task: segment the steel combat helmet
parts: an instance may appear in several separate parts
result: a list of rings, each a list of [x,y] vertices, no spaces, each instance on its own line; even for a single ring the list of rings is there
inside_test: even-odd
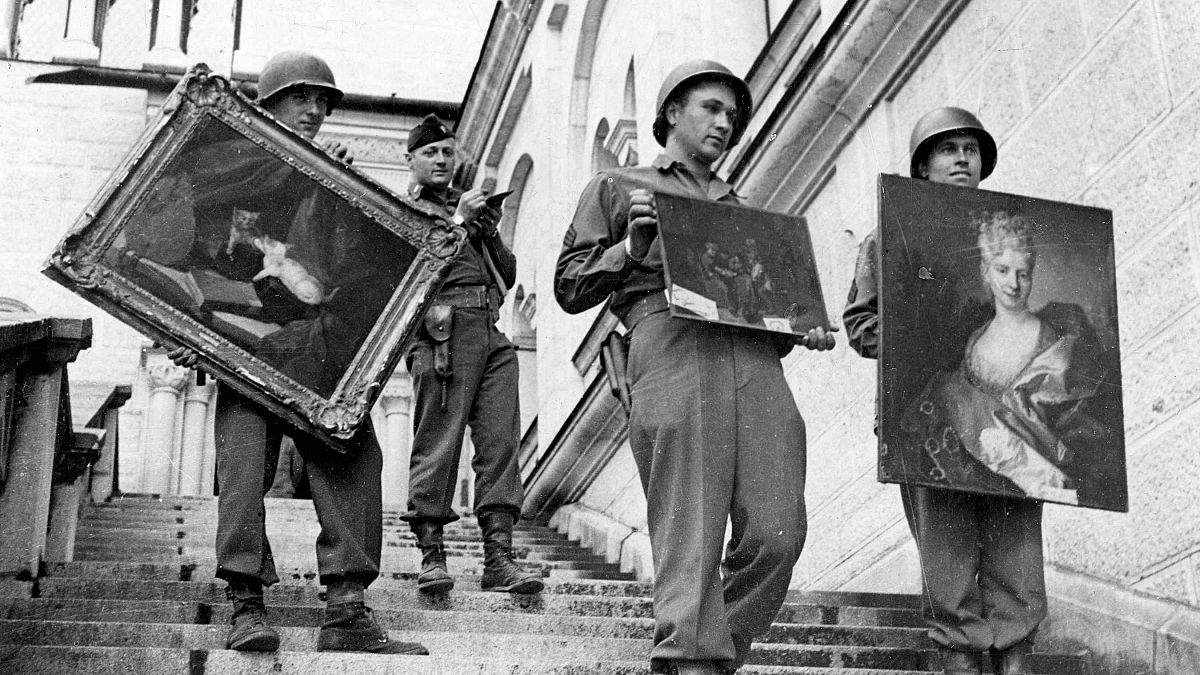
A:
[[[263,104],[273,97],[291,87],[305,85],[323,88],[329,92],[329,102],[326,114],[330,113],[338,106],[344,95],[336,86],[332,71],[324,60],[307,52],[293,50],[281,52],[270,58],[264,66],[259,77],[257,103]]]
[[[975,136],[979,143],[982,162],[981,171],[981,180],[986,178],[992,173],[997,161],[997,146],[992,136],[986,131],[978,118],[966,110],[955,107],[941,107],[928,112],[914,126],[910,141],[910,177],[919,178],[918,171],[920,165],[926,158],[933,144],[943,136],[952,133],[965,133]]]
[[[732,148],[738,143],[748,124],[753,108],[752,98],[748,85],[723,65],[715,61],[703,59],[697,59],[680,64],[667,75],[660,88],[656,104],[656,117],[652,127],[653,136],[658,143],[665,147],[669,128],[665,115],[666,105],[693,84],[703,81],[717,81],[725,83],[733,89],[739,109],[737,123],[730,137],[728,147]]]

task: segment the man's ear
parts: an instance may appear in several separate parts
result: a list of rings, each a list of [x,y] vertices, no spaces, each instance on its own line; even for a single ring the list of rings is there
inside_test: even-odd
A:
[[[413,153],[406,151],[404,154],[404,161],[407,166],[411,167],[413,158]]]
[[[927,181],[929,173],[927,161],[923,161],[918,164],[917,171],[917,178],[926,179]]]
[[[677,98],[676,100],[669,101],[665,107],[664,115],[669,127],[674,127],[676,123],[681,105]]]

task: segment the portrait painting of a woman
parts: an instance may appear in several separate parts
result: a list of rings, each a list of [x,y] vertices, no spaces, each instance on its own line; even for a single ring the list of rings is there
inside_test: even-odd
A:
[[[1020,215],[1001,210],[978,214],[971,223],[978,235],[979,275],[994,307],[994,316],[970,335],[958,369],[935,374],[905,412],[900,427],[910,445],[920,447],[932,460],[936,475],[952,483],[975,482],[982,488],[1061,503],[1079,504],[1081,485],[1091,473],[1087,464],[1111,440],[1109,428],[1091,410],[1107,375],[1094,331],[1080,306],[1054,301],[1034,309],[1029,300],[1036,281],[1038,253],[1032,225]]]

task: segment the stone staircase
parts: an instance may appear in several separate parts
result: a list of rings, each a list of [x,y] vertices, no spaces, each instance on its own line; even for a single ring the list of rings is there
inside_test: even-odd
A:
[[[74,562],[48,564],[31,598],[0,598],[0,673],[402,673],[516,675],[645,674],[653,627],[649,588],[555,531],[540,525],[520,525],[514,539],[515,553],[523,564],[546,574],[546,590],[538,597],[479,592],[482,551],[475,521],[465,519],[447,528],[449,566],[457,585],[447,597],[426,598],[414,590],[419,557],[413,537],[393,513],[385,514],[383,576],[368,590],[368,602],[393,638],[423,642],[433,654],[427,657],[318,653],[314,648],[323,605],[313,550],[317,527],[310,501],[268,500],[268,526],[282,583],[266,591],[270,617],[283,639],[276,654],[241,654],[223,649],[230,609],[220,581],[213,578],[216,504],[214,499],[128,497],[86,507],[80,522]],[[793,591],[771,631],[754,648],[751,664],[739,671],[741,675],[795,674],[914,675],[935,671],[935,657],[925,637],[914,596]],[[1084,658],[1040,653],[1034,665],[1045,675],[1088,675]]]

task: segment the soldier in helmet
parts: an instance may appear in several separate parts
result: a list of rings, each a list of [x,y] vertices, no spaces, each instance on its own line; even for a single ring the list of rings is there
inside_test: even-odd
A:
[[[465,430],[469,424],[474,447],[475,511],[483,538],[485,556],[481,590],[526,594],[542,591],[541,575],[522,569],[512,558],[513,527],[520,514],[524,496],[517,465],[517,447],[519,440],[518,367],[514,345],[494,326],[505,291],[516,279],[516,259],[499,237],[497,209],[487,204],[487,193],[477,188],[463,192],[451,185],[457,161],[455,136],[435,115],[430,114],[409,133],[407,159],[413,173],[408,196],[468,230],[468,240],[454,261],[406,360],[413,382],[415,398],[408,509],[403,517],[413,529],[423,556],[417,587],[422,593],[444,593],[454,586],[447,571],[442,527],[458,519],[451,506]]]
[[[318,638],[318,650],[403,654],[428,654],[423,645],[390,640],[365,605],[364,589],[378,577],[382,546],[381,487],[382,453],[369,423],[356,440],[359,446],[344,454],[334,453],[316,440],[293,431],[261,407],[222,382],[218,390],[214,432],[217,456],[216,469],[219,492],[216,543],[217,577],[225,580],[233,610],[226,648],[242,651],[276,651],[281,638],[268,623],[262,588],[279,582],[266,533],[263,497],[272,483],[284,433],[291,434],[305,465],[311,496],[322,528],[316,542],[319,579],[327,590],[327,606]],[[346,327],[360,322],[357,307],[379,305],[390,297],[389,287],[367,277],[378,272],[378,261],[355,236],[352,226],[329,232],[319,190],[296,172],[263,162],[258,152],[239,153],[235,162],[227,151],[219,153],[224,163],[201,155],[193,165],[192,179],[209,187],[215,205],[223,192],[269,204],[276,217],[256,223],[263,235],[289,242],[289,256],[302,238],[312,248],[340,249],[336,251],[314,251],[307,264],[337,285],[339,297],[301,302],[284,286],[255,284],[265,312],[283,315],[292,307],[303,308],[303,318],[288,322],[276,334],[323,330],[333,337],[359,333]],[[312,141],[343,96],[328,65],[315,55],[291,50],[270,58],[260,75],[258,103],[287,128]],[[235,238],[236,224],[227,245],[219,248],[211,262],[234,278],[262,268],[263,252]],[[198,363],[196,352],[179,348],[168,354],[177,364],[190,367]],[[335,143],[324,147],[347,164],[352,161],[345,148]],[[353,260],[337,262],[335,256],[348,254]],[[337,268],[353,268],[353,279]]]
[[[1038,502],[916,486],[902,485],[901,500],[919,552],[923,584],[924,612],[931,638],[938,646],[944,674],[971,675],[982,673],[982,654],[990,651],[997,674],[1014,675],[1030,673],[1028,659],[1034,633],[1046,614],[1041,532],[1042,505]],[[914,127],[910,143],[910,175],[914,178],[974,188],[991,174],[997,162],[997,144],[974,115],[960,108],[942,107],[925,114]],[[863,357],[878,358],[879,335],[878,284],[879,255],[877,232],[870,233],[862,243],[843,319],[851,346]],[[946,298],[937,330],[945,362],[932,364],[933,369],[954,369],[971,333],[991,319],[991,307]],[[947,283],[942,287],[957,288],[959,284]]]
[[[715,674],[734,671],[746,661],[752,640],[767,629],[783,601],[807,532],[803,492],[806,462],[804,425],[783,375],[780,358],[792,349],[793,338],[670,317],[664,292],[663,257],[652,193],[665,192],[725,203],[739,202],[730,185],[713,174],[712,165],[742,137],[753,107],[748,86],[718,62],[699,60],[681,64],[668,75],[659,92],[653,136],[665,149],[650,166],[607,170],[595,176],[583,191],[556,265],[556,301],[569,313],[579,313],[611,297],[610,309],[623,321],[629,340],[627,375],[631,392],[629,439],[645,493],[655,572],[654,596],[655,634],[651,662],[654,672]],[[833,335],[816,328],[799,341],[809,349],[826,350],[833,347]],[[722,559],[722,544],[729,519],[733,535]]]

